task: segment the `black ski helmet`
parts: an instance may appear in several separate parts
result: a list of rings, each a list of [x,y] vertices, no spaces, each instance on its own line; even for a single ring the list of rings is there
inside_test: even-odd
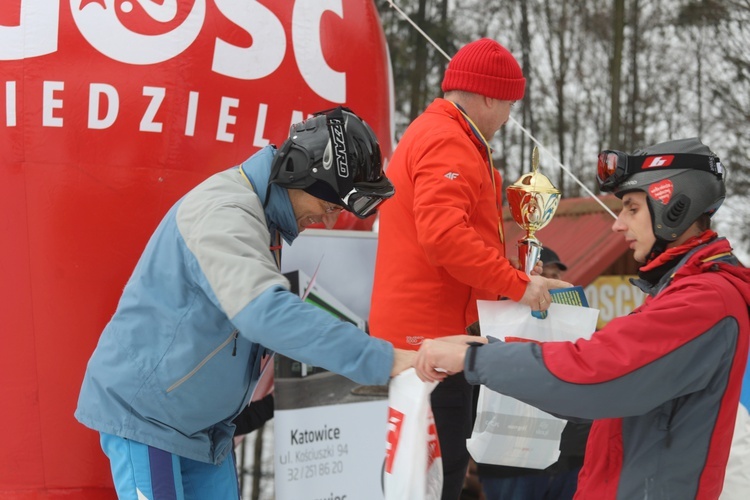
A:
[[[394,194],[393,186],[383,173],[380,147],[376,137],[369,125],[347,108],[338,107],[333,109],[317,113],[310,118],[291,127],[289,138],[282,144],[272,163],[270,182],[289,189],[301,189],[316,197],[343,207],[360,218],[365,218],[373,214],[377,205]]]
[[[600,153],[598,178],[602,191],[610,191],[620,198],[631,191],[644,191],[647,195],[647,204],[651,215],[654,234],[657,240],[654,251],[661,253],[669,242],[676,241],[703,213],[712,216],[721,205],[725,197],[724,170],[719,158],[697,138],[691,138],[664,142],[638,150],[629,155],[615,151],[604,151]]]

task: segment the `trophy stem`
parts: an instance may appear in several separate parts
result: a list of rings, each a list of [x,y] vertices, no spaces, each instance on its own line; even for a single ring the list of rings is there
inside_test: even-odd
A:
[[[520,268],[524,270],[529,277],[532,271],[539,260],[542,247],[541,243],[533,235],[518,241],[518,253]]]

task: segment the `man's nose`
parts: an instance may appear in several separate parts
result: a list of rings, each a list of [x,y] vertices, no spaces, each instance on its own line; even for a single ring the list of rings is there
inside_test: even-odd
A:
[[[620,215],[619,214],[617,218],[611,227],[612,232],[621,232],[626,230],[627,228],[621,221]]]

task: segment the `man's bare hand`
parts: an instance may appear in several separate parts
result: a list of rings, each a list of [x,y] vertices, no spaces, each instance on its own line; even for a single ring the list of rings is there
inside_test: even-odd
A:
[[[549,290],[560,288],[568,288],[573,286],[572,284],[561,280],[545,278],[537,275],[532,275],[526,289],[524,294],[519,302],[528,306],[533,310],[543,311],[548,309],[551,301]]]
[[[534,267],[531,272],[532,275],[542,275],[542,274],[544,270],[543,263],[541,260],[537,260],[537,261]]]
[[[532,271],[532,275],[541,275],[543,271],[543,262],[538,259]],[[519,260],[517,257],[509,257],[508,260],[512,266],[516,269],[520,270],[525,271],[525,270],[521,268]]]
[[[391,377],[398,375],[403,371],[413,366],[417,353],[416,351],[394,348],[394,360],[391,372]]]
[[[417,352],[417,357],[414,366],[420,379],[426,382],[443,381],[447,376],[463,371],[464,361],[466,351],[469,347],[467,343],[455,343],[451,341],[435,340],[427,339],[422,342],[421,349]],[[477,337],[468,337],[472,341],[476,341]]]

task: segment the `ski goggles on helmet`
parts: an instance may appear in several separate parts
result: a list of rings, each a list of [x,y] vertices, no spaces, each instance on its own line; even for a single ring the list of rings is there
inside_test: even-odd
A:
[[[384,201],[394,195],[395,190],[393,186],[387,178],[383,177],[376,182],[365,182],[355,183],[352,189],[342,199],[348,210],[359,218],[364,219],[375,213],[377,207]]]
[[[695,154],[657,154],[630,156],[623,152],[612,150],[604,150],[598,155],[597,179],[601,191],[610,192],[615,191],[625,179],[638,172],[653,171],[661,169],[688,169],[706,171],[714,174],[722,178],[724,170],[719,157]]]

